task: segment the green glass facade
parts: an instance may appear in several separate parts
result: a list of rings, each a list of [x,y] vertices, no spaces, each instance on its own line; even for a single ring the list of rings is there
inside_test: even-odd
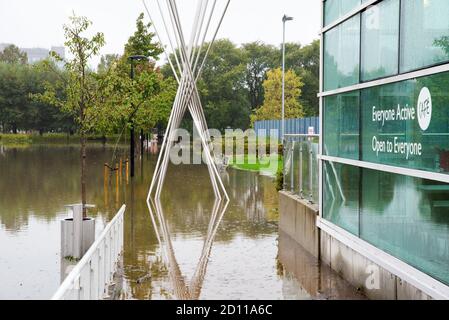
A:
[[[324,79],[324,84],[325,90],[330,90],[348,86],[358,83],[360,71],[359,65],[360,43],[360,17],[356,16],[327,32],[324,36],[324,66],[325,70]]]
[[[397,74],[398,70],[399,25],[398,21],[400,0],[385,0],[378,5],[371,7],[362,13],[362,50],[363,54],[361,57],[361,80],[365,81],[387,76]],[[374,47],[372,44],[376,44]]]
[[[324,3],[324,25],[326,26],[334,22],[359,6],[367,0],[326,0]]]
[[[342,8],[341,1],[327,0],[324,4],[325,25],[331,24],[349,12],[355,13],[323,34],[323,80],[324,95],[322,99],[322,154],[333,158],[322,162],[322,217],[358,237],[449,286],[449,184],[442,182],[449,173],[449,71],[439,70],[415,78],[403,77],[402,81],[391,78],[411,71],[422,70],[449,62],[449,1],[439,0],[383,0],[358,12],[353,12],[365,1],[348,1],[348,7]],[[351,86],[365,83],[362,90]],[[336,89],[343,93],[333,94]],[[394,168],[412,169],[407,171]]]
[[[445,0],[408,0],[402,2],[402,14],[403,20],[401,23],[401,62],[400,66],[401,72],[405,72],[422,68],[428,66],[446,62],[449,60],[449,1]]]

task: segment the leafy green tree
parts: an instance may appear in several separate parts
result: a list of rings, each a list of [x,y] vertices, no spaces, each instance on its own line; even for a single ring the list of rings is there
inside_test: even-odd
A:
[[[114,63],[118,63],[119,59],[120,61],[120,56],[117,54],[107,54],[103,56],[102,56],[99,64],[97,68],[98,75],[99,74],[106,74],[112,67]]]
[[[28,59],[26,53],[21,51],[20,50],[17,46],[13,45],[9,45],[2,51],[4,52],[0,52],[0,62],[4,62],[10,64],[27,64]]]
[[[85,17],[73,15],[70,19],[70,23],[63,27],[66,40],[65,45],[71,53],[72,59],[64,62],[65,73],[63,78],[55,83],[46,82],[46,91],[42,94],[38,94],[34,96],[38,101],[51,104],[58,107],[64,112],[73,117],[79,129],[81,149],[81,195],[83,207],[83,213],[86,217],[86,161],[87,157],[86,150],[87,134],[92,131],[96,124],[98,113],[96,109],[98,102],[98,95],[99,91],[97,78],[94,72],[88,68],[90,59],[98,54],[100,50],[105,44],[104,35],[98,32],[91,37],[86,36],[92,23]],[[62,89],[66,92],[63,99],[57,94]],[[58,61],[62,61],[61,57],[52,52],[53,57]]]
[[[249,99],[253,110],[261,106],[264,100],[263,83],[266,79],[266,72],[278,66],[277,63],[279,56],[279,51],[276,47],[259,42],[254,42],[246,44],[242,46],[246,67],[245,80],[245,84],[248,89]]]
[[[223,130],[229,126],[235,128],[240,128],[245,129],[249,127],[249,117],[251,110],[251,106],[247,89],[245,87],[245,76],[246,68],[244,54],[235,44],[228,40],[219,40],[215,42],[207,60],[199,84],[199,88],[203,103],[206,117],[211,128]]]
[[[2,124],[2,128],[5,133],[9,130],[16,134],[25,115],[26,101],[25,89],[26,69],[23,65],[0,63],[0,120]]]
[[[304,46],[294,43],[286,43],[286,68],[294,70],[296,74],[300,76],[304,85],[302,88],[302,94],[299,100],[304,110],[304,115],[307,117],[318,116],[319,112],[319,100],[317,96],[319,91],[320,45],[319,40],[315,40],[311,44]]]
[[[0,125],[3,132],[10,132],[17,133],[19,130],[24,131],[36,130],[42,134],[48,131],[56,131],[73,129],[73,122],[59,110],[55,108],[47,103],[36,101],[29,96],[31,95],[45,92],[45,82],[54,83],[60,75],[61,71],[54,67],[55,72],[44,71],[40,66],[44,63],[39,63],[34,65],[14,64],[9,64],[0,62]],[[63,92],[58,93],[60,96]]]
[[[280,68],[268,71],[267,79],[263,84],[265,92],[265,100],[263,106],[256,111],[251,117],[252,124],[253,122],[262,120],[281,119],[282,113],[282,70]],[[300,78],[296,75],[294,71],[290,70],[285,73],[285,118],[299,118],[304,116],[303,108],[299,101],[303,84]]]
[[[176,93],[176,84],[173,79],[165,79],[160,71],[156,66],[155,62],[163,51],[159,43],[154,40],[155,34],[151,32],[151,24],[144,24],[144,15],[140,14],[136,22],[136,31],[129,39],[125,46],[123,55],[119,57],[104,57],[99,67],[99,76],[104,98],[101,102],[104,117],[98,124],[98,128],[104,131],[123,131],[124,127],[146,130],[156,127],[161,127],[167,122]],[[149,61],[143,61],[135,62],[134,80],[131,80],[130,75],[131,66],[129,56],[140,55],[148,57]]]

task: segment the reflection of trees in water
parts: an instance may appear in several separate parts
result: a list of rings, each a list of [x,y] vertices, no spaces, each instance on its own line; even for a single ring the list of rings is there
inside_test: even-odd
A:
[[[267,177],[263,177],[257,174],[249,172],[237,172],[235,171],[231,173],[230,184],[232,198],[245,212],[247,220],[254,222],[264,222],[273,218],[272,214],[277,208],[277,198],[272,196],[277,194],[273,182]]]
[[[162,257],[145,201],[157,156],[144,155],[143,166],[143,175],[141,175],[140,161],[136,161],[136,176],[134,184],[123,177],[118,187],[118,199],[116,199],[115,172],[108,176],[107,184],[104,183],[104,163],[110,163],[113,152],[112,146],[90,145],[88,150],[89,156],[87,180],[88,194],[88,202],[97,206],[92,215],[101,214],[105,222],[111,220],[122,203],[126,202],[125,227],[124,275],[129,284],[129,293],[132,297],[143,298],[169,295],[164,279],[168,271]],[[79,148],[75,146],[35,146],[23,149],[5,149],[5,156],[0,156],[0,221],[6,230],[16,231],[24,229],[30,219],[39,219],[53,223],[59,213],[65,214],[64,206],[71,203],[79,202],[80,187],[79,170]],[[206,166],[170,166],[162,197],[162,205],[170,232],[180,238],[190,239],[206,236],[215,198],[211,186]],[[232,202],[216,234],[216,241],[227,242],[238,236],[253,237],[276,232],[277,227],[269,221],[277,221],[277,194],[272,180],[253,173],[230,170],[228,173],[229,179],[226,187],[233,196]],[[119,152],[119,156],[125,157],[124,152]]]
[[[79,179],[79,151],[77,147],[40,147],[6,149],[4,157],[0,158],[0,170],[1,174],[0,185],[0,221],[9,231],[18,231],[28,224],[28,220],[30,216],[49,221],[55,218],[57,214],[64,211],[64,206],[70,203],[79,202],[80,186]],[[89,203],[100,203],[99,196],[102,191],[94,186],[102,185],[102,176],[94,173],[99,163],[104,163],[101,159],[105,157],[105,152],[101,146],[91,146],[88,151],[92,160],[88,165],[88,173],[87,180],[89,195]]]

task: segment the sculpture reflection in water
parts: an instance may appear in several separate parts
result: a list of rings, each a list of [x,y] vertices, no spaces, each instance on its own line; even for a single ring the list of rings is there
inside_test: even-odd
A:
[[[210,222],[208,226],[207,233],[203,245],[200,257],[194,273],[189,283],[186,282],[186,278],[183,275],[177,260],[171,239],[170,231],[166,221],[160,199],[150,200],[149,206],[151,218],[158,241],[168,268],[168,272],[169,278],[173,286],[174,294],[178,300],[199,300],[208,265],[213,243],[218,229],[229,204],[229,200],[224,200],[216,199],[212,210]]]

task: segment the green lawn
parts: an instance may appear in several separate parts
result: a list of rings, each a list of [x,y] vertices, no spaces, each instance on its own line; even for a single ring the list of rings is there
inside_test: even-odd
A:
[[[271,176],[275,176],[279,168],[283,168],[283,161],[282,156],[278,155],[272,155],[263,157],[257,160],[256,155],[244,155],[244,161],[239,161],[238,156],[234,157],[234,159],[231,158],[229,164],[232,168],[243,170],[257,172]]]
[[[80,144],[80,138],[78,134],[70,135],[66,133],[47,133],[40,135],[36,133],[32,134],[0,134],[0,143],[7,146],[16,146],[20,145],[27,146],[33,144]],[[93,142],[97,141],[99,142],[103,142],[103,137],[100,135],[88,135],[87,137],[88,141]],[[115,144],[118,139],[119,135],[110,135],[106,137],[106,142]],[[121,136],[121,141],[123,141],[125,137]]]

